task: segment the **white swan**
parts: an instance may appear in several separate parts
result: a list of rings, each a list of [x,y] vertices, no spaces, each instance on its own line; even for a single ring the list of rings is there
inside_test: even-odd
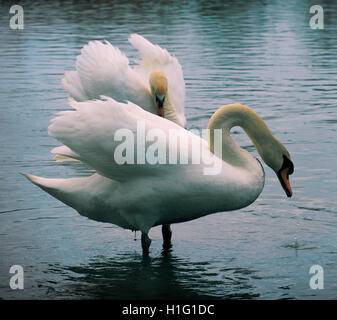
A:
[[[82,215],[94,220],[112,223],[124,228],[141,231],[143,252],[147,253],[151,242],[148,236],[149,229],[157,225],[166,225],[191,220],[216,212],[239,209],[252,203],[260,194],[264,185],[264,172],[260,162],[247,151],[239,147],[230,136],[230,129],[234,126],[241,126],[250,138],[265,163],[275,171],[288,197],[292,195],[288,176],[293,173],[294,168],[288,151],[270,131],[263,120],[252,109],[239,104],[223,106],[211,117],[208,127],[209,131],[208,142],[166,119],[159,117],[144,110],[132,103],[120,103],[106,96],[103,100],[80,102],[70,101],[71,106],[76,110],[60,112],[58,117],[53,119],[49,128],[49,133],[67,146],[61,149],[61,156],[71,157],[84,162],[98,171],[91,177],[63,179],[50,179],[24,174],[29,180],[56,198],[75,209]],[[121,147],[120,136],[116,139],[119,129],[128,129],[135,134],[132,146],[135,160],[139,152],[137,143],[139,132],[139,124],[143,124],[147,134],[153,129],[162,132],[167,137],[172,130],[177,130],[187,142],[186,148],[178,149],[178,156],[184,156],[188,159],[187,164],[143,163],[145,164],[118,164],[115,158],[117,148]],[[222,149],[219,154],[214,156],[214,137],[218,129],[221,129]],[[190,150],[199,145],[203,154],[200,164],[193,164]],[[217,175],[208,175],[204,173],[212,161],[222,165]],[[164,144],[162,139],[156,139],[158,150],[166,150],[166,160],[172,141]],[[170,244],[171,230],[163,228],[164,247]],[[154,142],[145,140],[145,150]]]
[[[64,87],[75,101],[83,101],[95,99],[99,99],[101,95],[108,96],[118,101],[122,102],[131,101],[146,110],[164,117],[184,127],[186,122],[184,111],[185,85],[181,66],[177,59],[169,54],[167,50],[153,44],[141,36],[133,33],[128,40],[139,52],[141,59],[136,66],[132,68],[129,64],[128,58],[116,47],[112,46],[109,42],[92,41],[83,47],[76,61],[76,71],[66,71],[62,82]]]

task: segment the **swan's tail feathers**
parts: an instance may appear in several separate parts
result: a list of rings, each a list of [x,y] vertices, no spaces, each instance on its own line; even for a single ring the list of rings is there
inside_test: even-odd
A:
[[[78,191],[82,190],[84,184],[85,186],[84,178],[59,179],[44,178],[25,173],[20,173],[24,176],[31,182],[36,185],[49,194],[64,203],[74,208],[79,208],[85,203],[86,197],[84,196],[83,198],[78,196]]]
[[[84,89],[80,78],[77,72],[78,71],[65,71],[64,78],[63,76],[62,82],[64,89],[68,92],[71,97],[77,101],[83,101],[88,100],[88,97]]]
[[[59,162],[80,161],[80,156],[74,152],[69,148],[66,146],[60,146],[52,149],[51,152],[52,154],[56,154],[53,159]]]
[[[57,198],[60,199],[60,192],[64,183],[64,179],[53,179],[45,178],[24,173],[20,173],[24,176],[31,182],[39,187],[48,193]]]

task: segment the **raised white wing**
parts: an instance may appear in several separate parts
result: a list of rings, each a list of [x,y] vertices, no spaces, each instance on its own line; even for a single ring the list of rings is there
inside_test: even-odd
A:
[[[108,97],[100,97],[105,100],[78,102],[71,100],[70,104],[75,110],[60,112],[56,118],[52,119],[49,128],[49,134],[68,146],[54,149],[55,153],[80,160],[86,163],[102,175],[112,179],[123,181],[140,176],[148,176],[169,173],[173,170],[181,170],[187,166],[171,164],[174,154],[170,153],[176,142],[180,143],[180,136],[188,140],[184,148],[176,148],[176,157],[178,164],[183,158],[186,164],[192,164],[190,147],[195,143],[200,148],[203,143],[201,139],[173,122],[150,113],[130,102],[126,104],[118,102]],[[175,140],[167,138],[173,132],[179,137]]]
[[[132,45],[139,50],[141,58],[138,65],[134,68],[130,67],[128,58],[116,47],[111,45],[108,41],[103,42],[99,41],[92,41],[83,47],[76,61],[76,71],[66,71],[62,82],[64,87],[75,101],[83,101],[95,99],[99,99],[101,95],[108,96],[120,102],[130,101],[150,112],[155,113],[156,107],[149,86],[149,76],[152,71],[161,70],[165,73],[168,79],[168,94],[174,110],[165,113],[165,117],[184,126],[186,122],[184,114],[184,105],[185,87],[182,70],[181,66],[176,58],[170,55],[166,50],[154,45],[144,38],[138,35],[132,34],[129,40]]]
[[[180,124],[184,126],[186,122],[184,114],[185,84],[182,68],[177,58],[169,54],[167,50],[162,48],[158,45],[155,45],[143,37],[137,34],[132,34],[129,39],[129,41],[139,52],[141,60],[137,61],[138,65],[134,68],[142,77],[148,81],[150,73],[155,70],[160,70],[164,72],[168,80],[168,92],[169,98],[174,108]],[[170,120],[170,115],[164,115]]]
[[[66,71],[62,82],[64,87],[75,101],[83,101],[95,99],[99,99],[101,95],[108,96],[122,102],[131,101],[142,107],[142,108],[151,112],[155,112],[155,105],[149,89],[148,84],[144,82],[143,78],[129,66],[128,58],[116,47],[112,46],[108,41],[103,42],[99,41],[91,41],[81,49],[81,53],[76,60],[76,71]]]

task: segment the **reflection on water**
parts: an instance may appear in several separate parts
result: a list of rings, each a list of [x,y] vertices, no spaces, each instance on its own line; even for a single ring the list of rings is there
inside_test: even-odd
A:
[[[10,30],[8,26],[10,14],[0,14],[1,37],[0,56],[1,75],[0,80],[0,183],[0,298],[16,299],[21,298],[110,298],[117,299],[140,298],[223,298],[253,299],[336,298],[336,255],[337,173],[336,162],[337,40],[337,4],[333,1],[323,1],[325,30],[312,30],[309,26],[311,0],[301,0],[293,2],[275,1],[174,1],[159,4],[153,1],[82,1],[61,0],[52,2],[38,1],[21,1],[25,14],[25,30]],[[174,247],[169,255],[161,255],[161,232],[155,228],[150,235],[153,240],[150,259],[141,258],[139,240],[133,242],[133,235],[116,227],[88,220],[27,182],[18,172],[27,172],[48,177],[87,176],[93,171],[80,163],[62,164],[53,162],[50,150],[59,144],[47,134],[48,123],[56,112],[67,108],[67,96],[60,82],[65,70],[71,70],[82,46],[92,39],[106,39],[126,53],[133,64],[138,55],[127,43],[128,34],[137,32],[166,48],[178,58],[183,67],[186,84],[186,112],[188,128],[205,129],[209,118],[218,107],[228,103],[239,102],[253,107],[267,122],[271,129],[290,151],[296,169],[292,179],[294,198],[286,199],[275,175],[266,166],[266,185],[258,201],[247,208],[234,212],[216,214],[194,221],[173,226]],[[21,264],[25,271],[25,289],[21,292],[8,289],[9,269],[12,264]],[[309,269],[315,263],[324,267],[325,290],[309,289]],[[256,156],[252,143],[241,130],[234,128],[233,138]],[[1,12],[8,12],[11,5],[1,1]]]
[[[132,255],[126,254],[114,259],[102,260],[98,258],[86,266],[76,266],[67,268],[74,274],[68,278],[74,282],[70,289],[71,292],[83,292],[91,298],[132,299],[142,298],[143,299],[154,299],[158,297],[167,298],[205,298],[209,296],[195,289],[203,285],[207,287],[211,286],[213,281],[207,277],[203,277],[203,273],[207,273],[207,267],[208,263],[188,263],[170,254],[155,258],[143,257],[134,254]],[[127,283],[124,279],[128,279]]]
[[[223,269],[220,276],[215,272],[209,272],[210,262],[192,262],[168,253],[152,258],[129,253],[120,255],[113,259],[100,256],[94,258],[86,265],[65,266],[55,265],[49,267],[48,274],[62,275],[65,281],[60,284],[56,281],[50,280],[38,283],[39,290],[45,291],[45,298],[62,297],[62,298],[107,299],[158,299],[158,296],[162,299],[213,299],[238,297],[248,299],[255,298],[259,296],[254,287],[249,284],[249,277],[254,271],[242,268],[234,269]],[[222,291],[220,296],[219,292],[220,286]]]

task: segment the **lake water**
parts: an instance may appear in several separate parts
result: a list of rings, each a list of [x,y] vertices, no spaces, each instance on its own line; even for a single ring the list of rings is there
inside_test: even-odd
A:
[[[156,1],[97,1],[91,2],[59,1],[19,1],[24,9],[24,30],[9,29],[9,3],[1,2],[0,99],[0,299],[93,299],[100,298],[123,299],[151,298],[288,299],[337,299],[337,293],[337,109],[337,5],[335,1],[319,2],[324,10],[324,30],[312,30],[308,24],[311,17],[309,10],[316,1],[229,1],[225,2],[201,1],[176,1],[160,4]],[[220,213],[173,226],[173,251],[165,255],[161,254],[162,241],[160,228],[153,228],[150,233],[152,240],[150,257],[144,259],[141,254],[140,236],[114,226],[89,220],[28,182],[19,172],[25,172],[48,177],[88,176],[92,171],[83,165],[55,163],[49,151],[60,143],[47,135],[47,125],[57,111],[67,109],[67,95],[61,83],[64,71],[73,69],[76,57],[87,41],[107,39],[126,53],[132,61],[138,56],[126,41],[130,33],[138,33],[166,48],[178,58],[183,68],[186,84],[186,104],[187,128],[206,128],[209,118],[220,105],[238,102],[248,105],[263,117],[273,132],[289,148],[296,171],[291,177],[294,195],[290,200],[286,197],[274,173],[265,166],[266,184],[261,196],[249,207],[234,212]],[[9,285],[9,269],[14,263],[24,268],[24,290],[10,290]],[[309,285],[309,270],[312,265],[320,265],[324,270],[324,290],[312,290]],[[252,144],[241,129],[234,129],[233,136],[236,141],[257,156]]]

